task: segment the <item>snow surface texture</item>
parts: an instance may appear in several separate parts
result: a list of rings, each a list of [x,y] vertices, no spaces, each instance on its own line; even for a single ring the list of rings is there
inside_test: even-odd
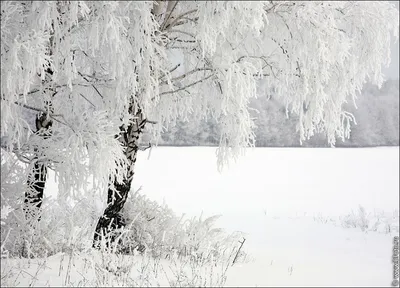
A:
[[[224,214],[217,225],[231,231],[238,230],[247,233],[244,248],[255,260],[248,263],[235,265],[228,270],[225,286],[298,286],[303,285],[340,286],[390,286],[392,279],[392,239],[398,232],[398,227],[388,232],[383,229],[363,231],[359,228],[344,228],[343,222],[352,210],[356,213],[360,204],[372,216],[384,211],[398,217],[399,201],[399,148],[335,149],[256,148],[219,174],[215,158],[215,148],[182,148],[160,147],[154,149],[148,161],[148,151],[140,153],[134,182],[136,190],[140,185],[149,198],[162,202],[164,200],[177,214],[185,213],[189,216],[197,216],[203,211],[205,216]],[[81,255],[70,262],[68,256],[59,254],[48,258],[45,266],[38,270],[37,260],[2,261],[2,266],[14,267],[18,266],[26,272],[19,275],[19,286],[64,285],[69,270],[69,284],[85,285],[85,278],[80,274],[87,270],[86,279],[95,278],[97,269],[81,268],[87,263]],[[160,272],[155,285],[175,285],[171,281],[171,272],[166,273]],[[134,258],[136,270],[145,266],[140,259]],[[110,283],[107,279],[97,279],[97,284]],[[150,285],[145,280],[141,279],[137,284]],[[169,263],[161,261],[167,272]],[[30,274],[39,280],[32,281]],[[46,189],[54,189],[54,183]],[[203,275],[209,275],[209,269]]]

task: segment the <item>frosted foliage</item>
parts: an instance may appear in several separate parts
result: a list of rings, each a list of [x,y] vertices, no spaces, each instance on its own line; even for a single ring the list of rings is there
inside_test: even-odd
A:
[[[213,118],[218,122],[220,134],[220,144],[217,154],[220,167],[255,142],[254,123],[249,113],[249,101],[256,96],[257,86],[260,82],[286,105],[287,112],[299,115],[298,128],[300,142],[319,132],[324,132],[329,143],[334,145],[337,138],[348,139],[354,117],[343,109],[343,103],[356,100],[355,96],[367,80],[381,86],[383,80],[381,70],[390,63],[390,37],[398,37],[399,18],[397,9],[388,2],[343,2],[231,1],[112,1],[50,1],[46,2],[26,1],[1,1],[1,127],[2,147],[18,152],[20,157],[29,159],[34,151],[54,169],[64,192],[77,191],[89,181],[102,187],[107,187],[110,176],[122,180],[128,164],[123,147],[116,136],[122,127],[129,125],[134,114],[139,111],[156,125],[147,125],[155,143],[161,132],[175,125],[178,120],[186,120],[191,113],[199,120]],[[35,134],[34,118],[38,112],[46,112],[53,122],[51,136],[46,139]]]

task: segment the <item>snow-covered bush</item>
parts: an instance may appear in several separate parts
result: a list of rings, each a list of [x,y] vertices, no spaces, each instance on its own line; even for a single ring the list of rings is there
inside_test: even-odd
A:
[[[46,257],[60,252],[77,251],[81,252],[88,251],[92,246],[93,235],[98,216],[102,213],[96,206],[95,193],[87,193],[85,197],[78,201],[44,198],[39,216],[41,221],[26,221],[23,209],[23,193],[26,180],[24,171],[27,167],[12,155],[6,152],[4,156],[11,157],[2,163],[1,191],[2,203],[1,247],[11,257]],[[214,216],[204,219],[200,216],[188,219],[183,216],[179,217],[165,204],[161,205],[154,201],[149,200],[146,196],[137,192],[129,197],[123,211],[123,216],[126,220],[126,227],[122,230],[120,252],[127,254],[135,254],[135,251],[148,253],[155,258],[177,258],[181,259],[189,257],[198,259],[218,261],[229,257],[230,253],[237,248],[241,236],[239,232],[232,235],[226,234],[220,229],[214,227],[215,222],[220,216]],[[105,248],[107,243],[103,243]]]
[[[349,228],[355,228],[360,229],[364,232],[375,232],[387,234],[394,233],[399,233],[399,210],[397,209],[391,213],[386,212],[382,211],[367,212],[365,208],[360,205],[357,212],[352,211],[352,212],[344,216],[339,218],[342,227]]]
[[[142,252],[147,251],[157,258],[177,258],[182,259],[188,257],[205,261],[219,261],[228,258],[233,250],[238,247],[238,241],[241,240],[242,233],[238,232],[231,235],[226,233],[221,229],[214,227],[215,221],[220,217],[219,215],[213,216],[203,219],[202,216],[185,219],[185,215],[178,217],[166,204],[160,205],[156,202],[137,192],[128,199],[123,211],[123,215],[127,222],[127,231],[122,238],[124,253],[131,253],[137,250]]]
[[[91,241],[95,224],[98,216],[95,212],[94,202],[90,195],[74,203],[70,201],[59,201],[55,199],[44,197],[40,213],[35,216],[41,220],[37,221],[27,218],[23,208],[27,206],[24,202],[24,193],[26,185],[27,166],[19,160],[12,154],[2,150],[1,177],[1,247],[8,251],[10,257],[44,257],[73,248],[81,250],[91,247]]]
[[[39,220],[30,225],[21,220],[24,215],[19,202],[15,206],[2,211],[2,216],[13,209],[6,217],[2,217],[2,254],[8,260],[2,272],[1,286],[16,286],[18,275],[23,274],[27,284],[36,283],[36,276],[30,279],[28,274],[47,273],[47,269],[59,269],[58,274],[63,286],[100,287],[120,286],[137,287],[151,287],[155,285],[179,287],[222,287],[226,280],[226,273],[238,252],[240,258],[237,262],[242,262],[247,255],[244,251],[238,251],[241,234],[229,235],[214,227],[215,220],[220,216],[215,216],[204,219],[200,216],[188,219],[176,216],[167,205],[160,205],[137,192],[130,197],[124,210],[124,217],[128,220],[127,225],[120,233],[121,242],[100,243],[100,251],[91,248],[94,230],[100,211],[95,210],[93,198],[87,197],[76,203],[45,198]],[[19,195],[15,185],[4,185],[10,190],[3,190],[2,197],[8,201],[12,195]],[[36,257],[33,266],[24,260],[13,261],[21,257]],[[124,247],[122,253],[114,253],[119,248]],[[10,184],[10,180],[5,177],[1,180]],[[111,237],[103,237],[101,241],[106,242]],[[4,232],[11,231],[7,237]],[[1,169],[4,174],[8,169]]]
[[[90,215],[91,207],[89,207],[89,201],[76,204],[74,206],[65,204],[63,205],[52,199],[45,198],[43,202],[43,210],[38,216],[42,219],[39,221],[26,222],[21,207],[15,209],[4,221],[4,225],[2,225],[2,243],[7,249],[12,257],[46,257],[61,252],[72,250],[85,251],[91,247],[94,226],[97,219]],[[3,238],[3,231],[10,231],[8,239]]]
[[[342,226],[346,228],[355,228],[359,227],[362,231],[366,231],[369,227],[369,223],[368,216],[366,212],[365,208],[360,205],[357,214],[353,211],[349,214],[345,216],[341,219]]]

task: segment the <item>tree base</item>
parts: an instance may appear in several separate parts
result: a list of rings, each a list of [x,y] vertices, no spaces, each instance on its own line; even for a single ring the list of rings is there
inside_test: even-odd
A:
[[[105,210],[103,215],[100,218],[96,226],[94,237],[93,246],[95,248],[105,247],[110,248],[117,246],[119,251],[121,249],[120,244],[122,244],[120,238],[121,232],[120,230],[124,228],[126,224],[125,219],[121,216],[121,211],[126,201],[128,194],[130,190],[130,182],[124,180],[124,184],[119,184],[115,183],[115,187],[119,193],[115,193],[113,190],[109,189],[108,194],[108,206]]]

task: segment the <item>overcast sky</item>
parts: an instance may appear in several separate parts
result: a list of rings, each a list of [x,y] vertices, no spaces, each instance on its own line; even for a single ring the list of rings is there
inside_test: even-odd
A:
[[[392,41],[391,58],[391,63],[389,67],[383,70],[383,72],[385,75],[387,79],[398,79],[399,77],[399,42],[398,40],[396,44],[393,39]],[[399,9],[399,2],[397,1],[390,1],[390,2],[395,4],[396,8]]]

